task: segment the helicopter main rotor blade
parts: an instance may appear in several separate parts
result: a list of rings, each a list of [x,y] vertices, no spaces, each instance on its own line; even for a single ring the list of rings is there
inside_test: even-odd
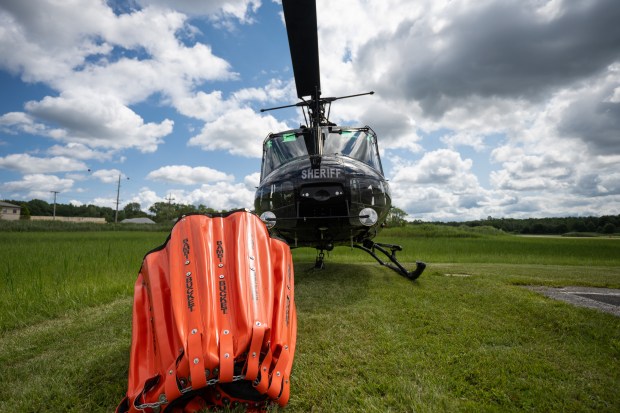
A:
[[[318,46],[317,23],[316,0],[282,0],[284,14],[288,37],[291,56],[297,92],[298,97],[311,96],[313,100],[318,98],[320,94],[320,80]]]

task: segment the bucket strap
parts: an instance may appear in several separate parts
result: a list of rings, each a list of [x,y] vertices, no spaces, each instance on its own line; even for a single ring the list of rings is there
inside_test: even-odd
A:
[[[270,367],[272,359],[272,353],[270,349],[265,357],[265,358],[261,364],[260,371],[260,380],[256,386],[255,385],[256,390],[260,392],[261,394],[265,394],[269,386],[269,381]]]
[[[249,353],[247,358],[245,376],[246,380],[253,381],[257,378],[259,369],[259,362],[264,336],[265,336],[266,328],[262,323],[256,322],[252,331],[252,336]]]
[[[269,387],[267,391],[267,395],[272,399],[276,399],[279,397],[282,390],[282,385],[288,364],[290,354],[288,345],[284,345],[280,353],[279,358],[273,371],[271,377],[271,382]]]
[[[220,368],[220,382],[224,383],[233,381],[234,369],[234,353],[233,336],[231,331],[227,329],[221,330],[219,350]]]
[[[188,348],[188,356],[190,368],[190,374],[192,386],[193,389],[198,389],[206,386],[207,384],[205,372],[205,363],[202,345],[202,333],[196,329],[193,329],[187,340]]]

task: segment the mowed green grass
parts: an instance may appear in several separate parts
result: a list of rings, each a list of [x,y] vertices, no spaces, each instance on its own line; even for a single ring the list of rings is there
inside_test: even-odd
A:
[[[401,243],[405,248],[398,256],[412,268],[416,259],[427,261],[428,269],[417,282],[411,282],[380,266],[360,251],[339,247],[328,256],[326,270],[313,271],[314,251],[306,249],[294,250],[299,330],[290,402],[285,411],[297,412],[314,411],[438,412],[449,411],[620,411],[620,318],[551,300],[520,287],[524,284],[602,286],[620,288],[620,239],[526,238],[461,230],[442,232],[396,229],[383,232],[381,240]],[[166,233],[39,233],[7,234],[0,241],[0,412],[71,411],[112,412],[125,392],[131,335],[131,298],[135,279],[144,253],[165,241]]]

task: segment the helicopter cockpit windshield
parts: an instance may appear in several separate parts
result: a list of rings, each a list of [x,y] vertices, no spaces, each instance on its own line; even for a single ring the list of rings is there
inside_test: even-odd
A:
[[[308,156],[307,148],[305,143],[304,134],[300,132],[287,132],[270,135],[265,141],[263,150],[264,152],[262,170],[262,177],[266,176],[281,165],[286,163],[296,158],[304,156]]]
[[[332,128],[325,136],[323,143],[323,156],[335,155],[344,156],[363,162],[382,173],[382,168],[378,152],[376,136],[373,131],[367,128]],[[280,166],[296,158],[309,156],[307,145],[311,131],[308,129],[296,130],[270,135],[265,141],[263,150],[264,152],[262,170],[262,177],[266,176]]]
[[[324,141],[323,150],[323,155],[343,155],[360,161],[383,173],[378,151],[376,135],[370,128],[352,128],[348,129],[342,128],[337,129],[332,129],[328,138]]]

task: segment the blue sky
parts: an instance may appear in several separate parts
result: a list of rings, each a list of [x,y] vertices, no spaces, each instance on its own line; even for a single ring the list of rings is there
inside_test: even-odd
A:
[[[530,217],[620,214],[620,41],[620,3],[613,0],[581,1],[560,0],[410,1],[400,0],[318,0],[319,42],[323,96],[339,96],[374,90],[375,96],[335,102],[330,119],[341,124],[370,125],[378,134],[386,174],[391,182],[394,205],[408,212],[413,220],[466,220],[493,217]],[[302,119],[296,109],[260,113],[258,109],[297,102],[280,2],[268,0],[176,1],[172,7],[165,0],[104,1],[98,0],[37,1],[1,0],[0,9],[0,199],[26,200],[37,198],[51,201],[56,190],[58,202],[115,207],[117,180],[121,175],[121,206],[137,201],[143,209],[172,195],[174,202],[200,204],[219,209],[252,207],[254,188],[257,184],[262,142],[267,133],[297,126]]]

